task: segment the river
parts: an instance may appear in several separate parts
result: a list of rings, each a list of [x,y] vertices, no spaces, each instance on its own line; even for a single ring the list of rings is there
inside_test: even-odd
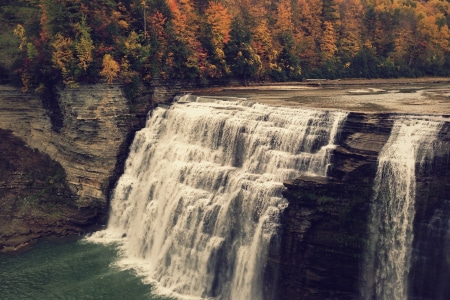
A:
[[[67,243],[46,241],[39,243],[30,250],[19,255],[12,255],[0,254],[0,298],[4,300],[37,299],[100,299],[169,300],[170,298],[155,295],[152,291],[153,287],[145,283],[130,270],[124,270],[115,265],[115,261],[121,256],[115,245],[104,245],[86,242],[84,239]]]

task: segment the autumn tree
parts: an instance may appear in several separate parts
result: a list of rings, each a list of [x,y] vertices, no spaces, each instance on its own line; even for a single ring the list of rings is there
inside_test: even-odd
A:
[[[22,24],[18,24],[14,30],[14,34],[20,38],[20,42],[19,49],[21,52],[25,48],[27,43],[27,39],[25,31],[25,29]]]
[[[20,24],[18,24],[14,30],[14,34],[20,38],[19,50],[21,51],[26,50],[27,56],[30,60],[34,59],[37,55],[37,50],[33,43],[29,42],[28,41],[25,31],[25,28]]]
[[[196,35],[198,28],[197,18],[195,14],[194,8],[192,5],[191,0],[168,0],[168,4],[170,11],[172,15],[171,22],[174,33],[177,39],[178,39],[187,45],[190,49],[194,49],[198,42],[196,39]]]
[[[41,0],[39,5],[42,11],[40,25],[41,23],[41,39],[45,41],[56,35],[58,33],[62,33],[68,36],[72,36],[76,33],[73,25],[81,21],[82,16],[80,10],[80,6],[81,4],[79,0],[68,0],[64,1],[54,0]]]
[[[205,63],[204,70],[209,77],[222,77],[229,73],[229,69],[226,63],[224,49],[225,44],[230,40],[231,22],[231,16],[228,12],[228,9],[219,2],[209,1],[208,5],[204,12],[206,18],[205,19],[206,24],[203,26],[205,31],[205,36],[211,46],[209,50],[209,58]]]
[[[337,50],[336,43],[336,37],[334,28],[331,22],[329,21],[325,21],[323,27],[324,25],[324,28],[323,35],[321,39],[320,48],[322,55],[324,61],[327,61],[331,59],[334,55]]]
[[[101,72],[100,73],[106,80],[108,84],[111,84],[115,78],[117,78],[118,74],[120,70],[120,65],[113,58],[110,54],[106,54],[104,55],[102,64],[103,68]]]
[[[123,50],[124,57],[131,62],[134,67],[138,69],[142,68],[142,65],[146,63],[150,54],[150,50],[151,46],[145,43],[145,36],[141,33],[139,34],[134,31],[131,31],[128,36],[124,39],[123,44],[124,49]]]
[[[221,48],[230,40],[231,22],[231,16],[226,8],[219,2],[210,1],[208,6],[205,11],[206,18],[207,20],[207,24],[210,25],[212,33],[212,42],[214,46]]]
[[[119,29],[123,29],[123,32],[127,32],[129,28],[130,18],[129,14],[122,2],[116,3],[109,0],[93,1],[85,0],[81,0],[80,11],[81,16],[85,18],[86,25],[90,28],[89,31],[91,38],[96,46],[95,53],[101,61],[105,51],[108,52],[108,50],[103,50],[117,41],[116,38],[118,36],[122,33]],[[112,36],[113,34],[117,36],[115,37]]]
[[[394,3],[389,0],[375,0],[374,6],[369,6],[366,13],[365,23],[367,28],[366,33],[367,39],[365,44],[369,49],[373,48],[375,51],[377,56],[382,56],[386,57],[393,50],[394,46],[393,28],[395,23],[394,16],[395,8]]]
[[[243,1],[239,15],[234,20],[233,27],[234,41],[239,40],[246,44],[238,44],[243,45],[249,44],[260,62],[262,66],[257,68],[257,76],[262,79],[269,73],[271,69],[275,64],[275,59],[278,53],[277,50],[278,46],[274,45],[275,39],[273,33],[274,27],[268,17],[270,7],[267,7],[267,3],[259,1]]]
[[[26,65],[25,62],[20,70],[17,70],[20,75],[20,77],[22,84],[22,91],[26,93],[29,89],[31,85],[31,75],[29,69],[29,61]],[[29,43],[27,41],[26,31],[24,27],[20,24],[18,24],[14,30],[14,35],[18,36],[20,40],[20,43],[18,49],[22,52],[23,52]]]
[[[393,40],[393,50],[387,54],[399,65],[410,65],[412,59],[414,55],[412,50],[417,43],[416,39],[417,27],[417,22],[416,22],[414,9],[411,7],[400,6],[395,9],[397,10],[395,23],[397,24],[391,29]]]
[[[445,16],[442,10],[446,11],[444,7],[439,1],[431,1],[424,4],[418,3],[416,7],[416,13],[418,21],[417,26],[417,32],[415,36],[415,42],[413,45],[414,49],[409,62],[410,65],[414,63],[422,63],[418,67],[425,69],[432,66],[434,67],[441,68],[445,60],[445,53],[450,50],[449,46],[450,34],[448,25],[443,20]]]
[[[300,33],[295,31],[294,27],[292,1],[288,0],[281,0],[278,4],[275,16],[276,16],[275,28],[274,33],[274,37],[277,41],[273,44],[277,45],[275,62],[272,66],[271,71],[271,77],[282,81],[299,79],[301,74],[300,59],[300,55],[301,51],[299,43],[304,36]]]
[[[178,73],[175,75],[179,76],[185,74],[190,76],[199,70],[199,62],[204,60],[204,52],[197,38],[199,28],[198,23],[198,17],[196,14],[191,0],[166,0],[171,13],[171,24],[175,40],[170,46],[173,49],[169,49],[169,54],[168,58],[169,66],[179,69]],[[179,71],[184,70],[180,73]]]
[[[62,75],[64,85],[75,86],[77,81],[75,80],[73,63],[75,61],[73,47],[73,43],[72,39],[68,37],[64,37],[61,33],[58,33],[51,44],[53,49],[52,54],[52,62],[55,68],[60,70]]]
[[[150,80],[151,74],[155,74],[157,74],[161,70],[163,70],[163,60],[164,56],[168,49],[169,39],[168,34],[166,29],[167,19],[168,19],[163,13],[156,9],[149,15],[147,23],[149,27],[150,41],[150,68],[150,73],[143,77],[146,80]]]
[[[271,73],[271,69],[272,70],[277,68],[276,61],[277,56],[279,55],[279,51],[277,51],[273,44],[273,40],[269,24],[269,20],[262,18],[256,27],[253,28],[252,33],[252,45],[255,50],[256,54],[260,57],[261,63],[261,69],[262,73]],[[260,74],[261,78],[266,74]]]
[[[283,48],[283,49],[276,59],[276,65],[272,68],[271,73],[271,77],[278,81],[300,80],[302,76],[302,71],[300,65],[300,58],[294,54],[290,52],[287,48]]]
[[[352,58],[359,52],[363,45],[363,30],[364,24],[363,15],[364,17],[363,6],[360,0],[349,0],[341,2],[339,7],[341,23],[340,31],[340,35],[338,43],[339,52],[343,57],[348,59]]]
[[[292,17],[293,19],[292,12],[291,1],[289,0],[280,0],[280,1],[277,7],[275,27],[276,28],[275,32],[276,34],[280,34],[288,32],[292,32],[294,26],[293,24]]]
[[[448,75],[450,71],[450,5],[448,1],[438,0],[242,0],[96,0],[27,0],[25,5],[34,6],[37,14],[34,21],[17,26],[14,32],[17,36],[19,66],[16,71],[29,90],[41,91],[43,86],[59,84],[73,85],[102,76],[109,82],[119,77],[127,83],[140,81],[149,82],[158,78],[188,78],[205,83],[214,78],[237,77],[247,81],[271,77],[275,80],[292,80],[306,76],[319,77],[360,76],[365,77],[392,76]]]
[[[334,23],[339,19],[338,6],[335,0],[322,0],[322,13],[321,18],[322,16],[322,22],[329,22]]]
[[[322,34],[322,25],[321,21],[322,9],[322,3],[318,0],[298,0],[294,10],[294,15],[297,16],[294,20],[294,26],[296,30],[296,39],[301,51],[300,56],[304,69],[308,71],[318,67],[320,62],[320,42]]]

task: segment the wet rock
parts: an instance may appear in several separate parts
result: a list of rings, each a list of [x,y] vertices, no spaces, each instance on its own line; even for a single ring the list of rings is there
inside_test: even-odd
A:
[[[376,114],[350,113],[340,135],[338,146],[333,153],[329,178],[313,177],[301,177],[284,183],[287,189],[283,194],[289,203],[282,217],[282,231],[278,242],[279,250],[271,250],[268,269],[279,270],[277,296],[271,299],[360,299],[360,291],[363,259],[367,238],[367,226],[373,190],[373,183],[377,168],[378,154],[388,139],[392,128],[394,114]],[[417,162],[416,216],[414,225],[415,239],[412,250],[419,258],[412,266],[411,272],[412,288],[410,292],[411,299],[445,299],[450,293],[448,289],[434,289],[435,285],[444,287],[449,285],[437,283],[443,280],[450,280],[450,268],[447,258],[449,237],[447,232],[450,216],[448,209],[450,202],[449,196],[450,168],[449,151],[449,122],[447,122],[439,136],[439,140],[434,147],[435,154],[434,161],[425,162],[433,167],[426,173],[422,172]]]

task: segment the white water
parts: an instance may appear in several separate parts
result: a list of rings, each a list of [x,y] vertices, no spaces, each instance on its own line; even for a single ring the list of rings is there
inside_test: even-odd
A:
[[[266,106],[241,100],[225,101],[186,95],[169,108],[158,108],[153,111],[145,128],[138,132],[132,145],[123,176],[119,180],[112,199],[110,219],[106,230],[96,234],[90,239],[102,242],[120,241],[124,254],[123,265],[131,266],[148,279],[156,282],[164,291],[186,297],[224,299],[263,299],[263,274],[270,242],[278,230],[280,214],[287,204],[280,194],[284,189],[282,181],[307,173],[326,177],[330,154],[340,126],[347,114],[341,112],[331,112]]]
[[[433,158],[433,145],[444,122],[438,120],[422,119],[415,117],[405,118],[395,120],[390,137],[380,153],[378,160],[378,167],[375,181],[371,215],[369,222],[370,239],[364,263],[364,272],[363,277],[365,281],[362,290],[363,299],[392,300],[402,300],[407,299],[408,285],[407,281],[411,263],[411,253],[413,237],[414,208],[416,191],[416,175],[419,170],[416,168],[423,168],[429,160]]]

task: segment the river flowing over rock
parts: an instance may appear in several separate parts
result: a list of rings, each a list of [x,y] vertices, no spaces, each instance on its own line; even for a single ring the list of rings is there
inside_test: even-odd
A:
[[[126,256],[137,263],[135,267],[146,268],[145,276],[157,281],[165,288],[183,295],[199,297],[214,297],[218,299],[261,299],[274,288],[264,275],[264,268],[270,244],[274,242],[280,229],[279,215],[288,203],[281,196],[284,180],[306,174],[323,177],[328,171],[330,155],[340,126],[345,119],[347,113],[272,107],[236,99],[228,101],[187,95],[182,97],[169,108],[159,108],[153,111],[145,128],[136,135],[126,166],[125,172],[119,181],[112,199],[112,209],[107,230],[96,235],[108,241],[112,238],[122,240]]]
[[[125,268],[134,268],[142,278],[156,283],[162,293],[197,299],[313,300],[332,299],[368,299],[450,300],[450,116],[435,111],[444,109],[448,100],[448,89],[436,89],[436,96],[421,90],[419,103],[408,93],[385,91],[381,93],[350,93],[338,88],[339,99],[329,88],[321,99],[321,109],[312,107],[320,90],[302,88],[284,93],[285,99],[280,103],[278,92],[252,92],[240,90],[226,92],[235,95],[185,95],[176,97],[171,105],[162,105],[146,114],[156,100],[148,100],[145,108],[133,113],[119,86],[94,85],[60,91],[57,108],[45,106],[36,98],[7,87],[1,88],[0,119],[0,249],[11,250],[40,237],[81,233],[93,225],[107,224],[106,228],[88,237],[89,241],[120,244],[123,256],[119,263]],[[347,107],[359,107],[355,100],[362,96],[369,111],[345,111],[328,107],[331,102],[345,99]],[[415,109],[405,113],[376,110],[393,94],[397,100],[396,108],[406,104]],[[418,105],[426,106],[434,101],[439,104],[420,115]],[[148,96],[167,99],[166,90]],[[376,106],[370,104],[372,97],[377,100]],[[264,97],[264,104],[258,101],[258,97]],[[306,103],[301,108],[295,101]]]
[[[147,122],[146,128],[137,133],[132,146],[124,174],[119,181],[112,199],[112,209],[107,230],[97,233],[91,240],[103,242],[119,241],[124,251],[124,266],[135,268],[149,280],[156,281],[163,291],[196,298],[231,299],[403,299],[445,299],[449,294],[445,285],[436,285],[436,293],[427,296],[429,287],[419,289],[409,282],[423,280],[432,274],[415,272],[416,261],[424,259],[442,260],[438,277],[448,278],[449,267],[445,250],[431,255],[414,247],[428,243],[425,236],[418,237],[413,233],[419,226],[414,216],[420,213],[422,204],[416,202],[416,195],[434,188],[433,200],[435,207],[426,207],[431,215],[423,216],[422,221],[442,224],[434,235],[435,240],[448,249],[449,217],[443,210],[447,201],[449,161],[448,118],[440,116],[346,113],[336,111],[275,107],[229,98],[200,97],[185,95],[170,107],[161,107],[153,111]],[[425,185],[415,183],[425,175],[430,176]]]
[[[272,268],[280,268],[279,299],[447,299],[450,295],[447,283],[450,279],[450,265],[448,257],[450,241],[450,214],[448,209],[450,181],[450,126],[448,117],[398,114],[369,114],[350,113],[341,130],[341,138],[332,156],[328,180],[324,181],[301,177],[284,183],[288,189],[283,193],[290,203],[282,216],[283,230],[280,249],[269,263]]]
[[[433,159],[437,136],[443,125],[443,121],[418,118],[408,118],[395,120],[390,137],[379,155],[377,173],[375,179],[373,201],[369,221],[369,227],[368,246],[365,255],[364,275],[367,283],[363,290],[364,299],[388,299],[399,300],[407,298],[407,292],[408,274],[411,268],[412,242],[414,237],[413,226],[415,213],[414,204],[416,197],[416,172],[419,176]]]

